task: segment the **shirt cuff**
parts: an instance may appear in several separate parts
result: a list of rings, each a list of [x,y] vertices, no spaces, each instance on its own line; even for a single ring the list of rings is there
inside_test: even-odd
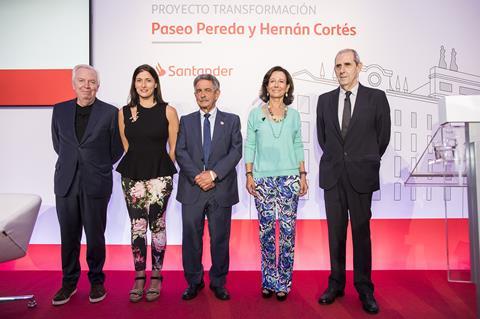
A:
[[[209,170],[209,173],[212,179],[212,181],[215,181],[217,176],[212,170]]]

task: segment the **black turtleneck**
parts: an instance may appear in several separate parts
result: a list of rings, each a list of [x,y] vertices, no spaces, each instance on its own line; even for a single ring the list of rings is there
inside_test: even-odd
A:
[[[85,132],[91,112],[93,103],[92,105],[81,107],[77,102],[76,107],[76,117],[75,121],[76,135],[79,142],[81,141]]]

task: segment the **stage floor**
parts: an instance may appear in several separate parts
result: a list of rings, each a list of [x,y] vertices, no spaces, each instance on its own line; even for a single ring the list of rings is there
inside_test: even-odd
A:
[[[186,286],[182,272],[176,271],[164,271],[164,285],[160,299],[152,303],[142,301],[136,305],[128,302],[128,292],[132,285],[134,273],[125,271],[107,271],[107,297],[102,303],[90,304],[88,300],[89,285],[87,280],[86,271],[82,273],[78,291],[68,304],[58,307],[51,306],[51,298],[59,287],[61,276],[60,271],[0,271],[0,296],[15,294],[33,293],[37,296],[38,306],[33,309],[28,309],[24,301],[0,304],[0,319],[45,318],[45,319],[66,318],[71,319],[84,318],[163,318],[187,319],[220,318],[224,319],[235,318],[242,319],[273,318],[277,319],[330,318],[340,319],[371,318],[371,315],[364,313],[352,283],[352,273],[348,271],[347,280],[346,295],[329,306],[318,305],[317,300],[327,284],[328,271],[295,271],[292,290],[286,302],[279,302],[274,298],[266,300],[260,297],[260,273],[256,271],[233,271],[228,275],[227,287],[231,294],[231,301],[218,301],[207,287],[192,301],[182,301],[181,295]],[[445,271],[373,271],[376,297],[380,307],[380,313],[374,318],[382,318],[463,319],[475,318],[476,313],[475,298],[475,286],[471,284],[448,283]],[[206,283],[208,288],[208,276],[206,275]]]

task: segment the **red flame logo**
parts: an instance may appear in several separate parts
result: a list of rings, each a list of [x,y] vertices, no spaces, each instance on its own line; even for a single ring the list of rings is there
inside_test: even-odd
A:
[[[158,62],[156,68],[156,69],[159,76],[161,77],[165,75],[166,73],[165,68],[164,70]]]

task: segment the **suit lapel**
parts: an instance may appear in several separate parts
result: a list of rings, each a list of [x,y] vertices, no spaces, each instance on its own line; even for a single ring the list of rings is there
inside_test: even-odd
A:
[[[197,145],[198,151],[200,155],[201,153],[203,158],[203,147],[202,138],[203,134],[200,121],[202,120],[200,111],[197,111],[194,117],[193,118],[193,123],[191,123],[193,132],[197,132],[194,135],[194,140],[195,138],[194,144]]]
[[[330,110],[330,116],[332,121],[333,121],[338,137],[343,140],[341,133],[341,130],[338,117],[338,113],[339,93],[339,88],[336,89],[336,90],[332,92]]]
[[[364,105],[366,105],[367,96],[363,86],[359,83],[359,86],[357,92],[357,96],[356,98],[351,120],[349,124],[347,135],[350,133],[358,118],[362,112],[362,109]]]
[[[214,127],[214,129],[212,141],[212,146],[210,152],[211,155],[213,150],[213,149],[219,142],[224,133],[224,116],[222,112],[217,108],[217,112]]]
[[[73,137],[73,140],[77,143],[79,143],[78,138],[76,132],[76,100],[74,99],[72,100],[71,100],[67,106],[67,115],[68,119],[67,120],[71,122],[71,125],[69,127],[73,128],[71,133]]]

